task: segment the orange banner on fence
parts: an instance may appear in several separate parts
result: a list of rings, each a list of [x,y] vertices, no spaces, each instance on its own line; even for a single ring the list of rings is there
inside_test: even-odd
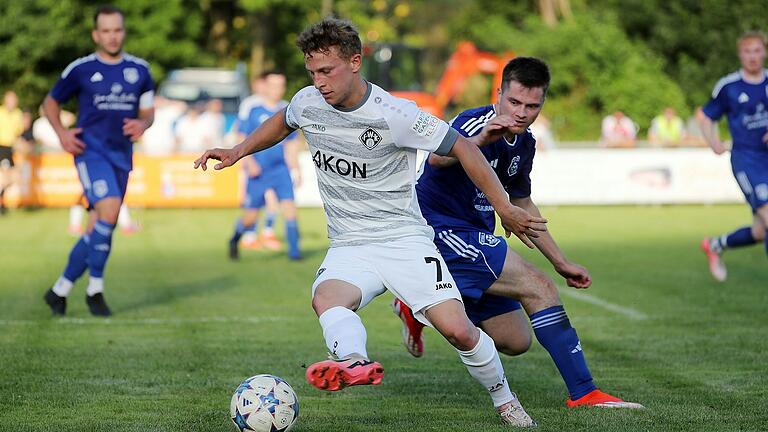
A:
[[[134,169],[130,175],[126,200],[129,205],[144,207],[237,207],[240,203],[242,194],[243,176],[242,170],[237,168],[220,171],[209,170],[205,172],[193,169],[193,160],[200,155],[178,155],[163,157],[153,157],[137,154],[134,157]],[[77,202],[82,190],[72,156],[65,154],[41,154],[19,162],[19,181],[15,192],[9,199],[11,205],[18,204],[25,206],[59,207],[70,206]]]

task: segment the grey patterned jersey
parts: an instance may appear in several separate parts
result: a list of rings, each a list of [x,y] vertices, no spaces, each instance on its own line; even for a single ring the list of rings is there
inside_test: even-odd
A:
[[[447,155],[459,135],[443,121],[421,110],[411,101],[394,97],[379,87],[368,83],[367,93],[359,105],[348,109],[340,109],[327,104],[318,90],[310,86],[301,90],[293,97],[286,111],[286,123],[290,128],[303,130],[316,168],[319,188],[325,211],[331,247],[346,246],[388,241],[399,238],[422,235],[432,239],[434,233],[421,215],[415,193],[416,163],[417,149]]]

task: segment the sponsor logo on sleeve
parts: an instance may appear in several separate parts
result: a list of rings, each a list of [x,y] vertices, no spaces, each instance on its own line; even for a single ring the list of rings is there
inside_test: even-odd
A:
[[[439,120],[434,116],[430,114],[420,110],[416,119],[412,125],[411,128],[416,134],[425,138],[428,138],[435,134],[439,123]]]

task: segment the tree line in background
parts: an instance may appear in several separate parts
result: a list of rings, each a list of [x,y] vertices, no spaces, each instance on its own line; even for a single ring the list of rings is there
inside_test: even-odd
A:
[[[233,67],[243,61],[252,72],[274,67],[285,71],[289,79],[289,93],[309,84],[301,53],[294,47],[295,38],[303,28],[329,12],[356,22],[365,42],[395,42],[423,48],[424,87],[432,90],[452,49],[459,40],[470,40],[484,50],[538,56],[550,64],[554,77],[545,110],[561,139],[595,139],[599,134],[600,118],[613,110],[623,110],[644,128],[664,106],[672,106],[685,116],[705,102],[717,78],[738,68],[734,40],[746,29],[761,29],[768,21],[768,11],[763,0],[512,0],[168,0],[116,0],[114,4],[126,11],[128,36],[125,50],[149,60],[157,82],[171,69],[193,66]],[[34,111],[67,63],[92,51],[90,36],[93,12],[100,2],[84,0],[0,0],[0,90],[16,89],[26,109]],[[488,88],[464,95],[455,110],[471,104],[487,103]]]

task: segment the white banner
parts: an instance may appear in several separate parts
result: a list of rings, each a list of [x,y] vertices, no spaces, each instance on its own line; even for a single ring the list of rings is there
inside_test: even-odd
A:
[[[693,204],[738,203],[745,202],[731,171],[729,154],[718,156],[708,149],[698,148],[668,149],[591,149],[561,149],[537,153],[534,162],[532,177],[532,197],[537,204],[548,205],[658,204]],[[300,154],[300,160],[303,182],[296,192],[296,199],[299,206],[321,207],[314,165],[309,152]]]

